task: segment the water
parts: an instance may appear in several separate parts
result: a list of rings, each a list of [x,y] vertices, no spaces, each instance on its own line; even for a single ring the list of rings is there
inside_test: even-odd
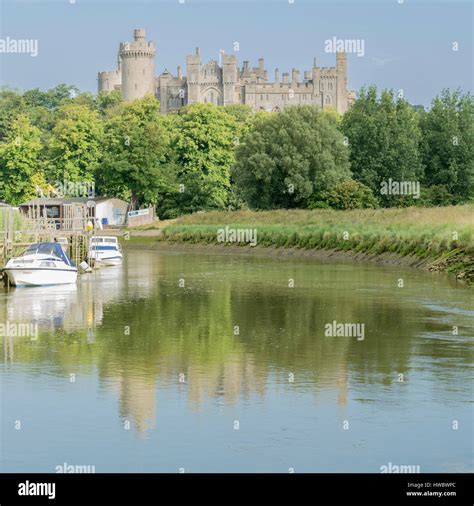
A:
[[[61,465],[90,465],[100,472],[289,472],[378,472],[388,464],[418,466],[421,472],[473,472],[472,335],[472,291],[443,276],[391,267],[322,263],[305,260],[284,260],[225,255],[179,254],[129,250],[123,266],[104,269],[81,277],[77,286],[18,289],[0,293],[0,314],[4,322],[38,324],[38,336],[2,337],[1,394],[1,470],[5,472],[55,472]],[[365,338],[325,336],[325,323],[364,323]],[[405,287],[397,287],[401,277]]]

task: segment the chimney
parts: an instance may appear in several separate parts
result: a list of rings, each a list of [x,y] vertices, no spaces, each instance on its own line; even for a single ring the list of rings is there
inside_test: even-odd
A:
[[[264,58],[260,58],[258,61],[259,67],[259,69],[263,71],[264,69]]]
[[[296,84],[297,83],[299,82],[300,78],[300,71],[296,69],[293,69],[292,72],[292,83]]]
[[[268,81],[268,72],[266,69],[264,72],[264,80],[267,81]]]
[[[317,62],[316,57],[314,57],[313,64],[313,68],[317,68]]]
[[[288,84],[289,82],[289,73],[283,73],[283,83]]]
[[[200,56],[200,48],[198,47],[196,47],[195,54],[196,56]]]
[[[181,66],[178,66],[177,69],[177,75],[178,79],[182,79],[182,71]]]
[[[275,82],[277,85],[280,81],[280,72],[278,68],[276,68],[275,71]]]

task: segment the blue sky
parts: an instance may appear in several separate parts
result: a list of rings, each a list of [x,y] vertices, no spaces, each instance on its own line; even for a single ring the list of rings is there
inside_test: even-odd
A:
[[[231,54],[236,41],[240,47],[237,55],[240,65],[244,59],[256,66],[258,57],[263,57],[272,79],[275,66],[288,73],[294,67],[303,71],[311,68],[314,56],[321,66],[335,66],[335,55],[325,53],[325,40],[333,38],[364,40],[365,56],[348,55],[349,88],[357,90],[362,86],[373,83],[382,88],[403,89],[405,97],[412,103],[428,105],[432,98],[445,87],[473,91],[473,5],[471,1],[439,0],[404,0],[350,1],[289,0],[193,0],[143,0],[1,0],[0,38],[37,39],[39,54],[34,58],[27,54],[0,54],[0,84],[22,89],[36,88],[47,89],[59,83],[75,84],[82,90],[96,92],[98,71],[115,69],[118,43],[132,39],[133,28],[144,27],[148,37],[157,43],[156,73],[168,68],[173,74],[179,64],[185,73],[185,57],[200,45],[203,60],[218,59],[220,48]],[[453,51],[453,41],[459,44],[459,51]]]

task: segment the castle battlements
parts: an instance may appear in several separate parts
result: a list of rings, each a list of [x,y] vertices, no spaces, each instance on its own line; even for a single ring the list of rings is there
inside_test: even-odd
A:
[[[317,67],[315,57],[312,69],[302,72],[294,67],[291,72],[280,73],[279,67],[274,70],[274,82],[270,81],[264,58],[258,58],[258,66],[250,67],[250,61],[244,61],[240,69],[236,54],[220,53],[219,60],[212,59],[202,64],[200,48],[196,48],[194,54],[186,55],[186,77],[179,66],[175,76],[166,69],[159,76],[155,75],[156,44],[147,40],[144,28],[134,29],[134,40],[130,42],[120,42],[118,53],[118,68],[112,71],[98,72],[98,91],[108,92],[121,89],[124,100],[132,100],[152,93],[160,100],[162,113],[193,103],[213,103],[217,105],[246,104],[258,110],[279,111],[290,105],[304,104],[335,108],[342,114],[351,106],[355,98],[355,93],[347,89],[347,59],[345,53],[336,53],[336,67]]]

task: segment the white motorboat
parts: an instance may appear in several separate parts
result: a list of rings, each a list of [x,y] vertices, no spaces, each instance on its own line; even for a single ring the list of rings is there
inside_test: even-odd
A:
[[[75,265],[63,250],[60,244],[56,242],[33,243],[21,256],[12,258],[7,263],[3,270],[8,277],[11,284],[15,286],[36,286],[66,284],[75,283],[77,280],[77,269]]]
[[[90,238],[88,256],[88,260],[90,264],[100,266],[100,265],[111,266],[119,265],[123,262],[123,257],[120,246],[116,237],[102,236],[94,236]]]

